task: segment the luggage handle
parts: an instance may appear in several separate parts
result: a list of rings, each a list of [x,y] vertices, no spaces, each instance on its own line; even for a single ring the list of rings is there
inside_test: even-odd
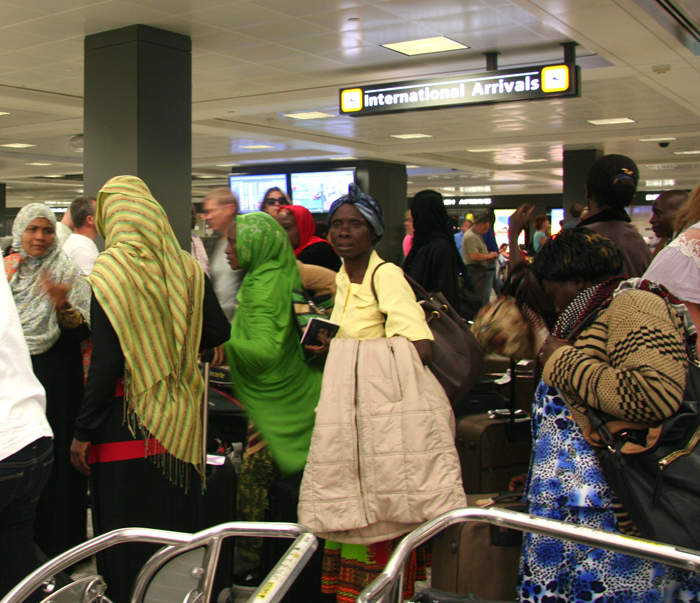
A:
[[[211,349],[206,351],[202,354],[204,378],[204,387],[203,398],[200,411],[202,424],[202,471],[206,472],[207,460],[208,426],[209,394],[209,375],[211,363],[215,354],[215,350]]]

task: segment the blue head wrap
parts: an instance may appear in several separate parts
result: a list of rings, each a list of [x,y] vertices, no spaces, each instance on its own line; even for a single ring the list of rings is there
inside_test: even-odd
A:
[[[381,239],[384,233],[384,214],[379,204],[371,197],[363,193],[356,183],[349,184],[348,194],[336,199],[331,206],[328,216],[329,223],[331,221],[335,212],[345,203],[350,203],[354,205],[371,225],[377,237],[377,242]]]

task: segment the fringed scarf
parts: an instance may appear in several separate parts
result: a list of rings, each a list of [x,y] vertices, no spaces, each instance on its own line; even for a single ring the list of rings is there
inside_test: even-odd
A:
[[[117,333],[125,359],[124,386],[125,410],[132,433],[139,431],[144,440],[153,437],[164,447],[166,454],[153,457],[172,482],[188,488],[191,464],[203,477],[201,404],[204,384],[196,363],[201,335],[204,288],[204,273],[198,262],[180,248],[164,211],[142,180],[132,176],[119,176],[108,181],[98,194],[96,210],[96,227],[106,242],[106,250],[99,257],[89,278],[96,297]]]

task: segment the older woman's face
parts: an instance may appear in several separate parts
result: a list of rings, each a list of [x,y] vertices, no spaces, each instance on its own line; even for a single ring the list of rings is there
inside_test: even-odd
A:
[[[281,211],[276,215],[276,219],[288,235],[292,248],[295,249],[300,246],[300,236],[296,221],[291,211]]]
[[[571,280],[562,282],[550,281],[543,279],[542,284],[546,294],[554,301],[556,313],[560,314],[568,307],[575,298],[587,285],[587,284],[579,280]]]
[[[225,253],[230,267],[233,270],[240,268],[237,252],[237,244],[236,221],[234,220],[229,227],[226,234],[227,238],[227,245],[225,249]]]
[[[336,211],[330,224],[330,233],[331,241],[338,255],[344,259],[353,259],[371,251],[376,241],[376,236],[370,224],[353,204],[345,203]]]
[[[40,257],[44,255],[52,245],[55,238],[55,228],[47,218],[36,218],[26,228],[22,236],[22,247],[27,254],[32,257]]]

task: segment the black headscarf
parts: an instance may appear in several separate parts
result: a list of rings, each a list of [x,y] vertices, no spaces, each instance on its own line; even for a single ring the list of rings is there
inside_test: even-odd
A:
[[[454,239],[447,212],[441,194],[432,190],[424,190],[416,194],[411,201],[411,210],[414,226],[414,234],[412,247],[404,262],[404,271],[409,268],[419,250],[436,238],[443,238],[448,241],[455,250],[455,254],[459,256],[454,243]]]

